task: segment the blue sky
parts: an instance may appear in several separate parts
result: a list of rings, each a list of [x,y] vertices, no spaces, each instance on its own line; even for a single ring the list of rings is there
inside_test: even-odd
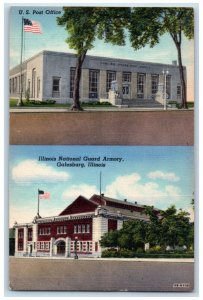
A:
[[[99,175],[102,171],[102,191],[106,196],[113,197],[121,200],[126,198],[130,201],[136,201],[140,204],[152,205],[163,210],[173,204],[178,208],[182,208],[191,212],[191,198],[194,190],[193,147],[181,147],[131,146],[10,146],[10,153],[9,209],[10,213],[10,225],[11,227],[16,219],[19,223],[32,221],[37,212],[37,194],[38,188],[51,193],[51,200],[40,200],[40,214],[43,216],[52,216],[58,214],[78,196],[81,194],[87,198],[95,193],[99,193]],[[56,164],[59,156],[68,157],[81,157],[81,162],[83,162],[83,156],[100,158],[100,164],[104,157],[122,158],[122,162],[106,162],[106,167],[87,167],[86,162],[84,168],[78,167],[57,167]],[[56,157],[57,161],[49,161],[43,162],[38,160],[39,156]]]
[[[48,50],[70,52],[75,52],[69,48],[65,41],[67,34],[64,28],[57,25],[56,22],[56,18],[60,14],[46,14],[46,10],[51,10],[62,11],[62,7],[37,7],[31,7],[26,6],[22,7],[13,7],[10,12],[11,21],[10,26],[10,68],[20,63],[21,33],[21,29],[22,15],[18,12],[23,9],[24,17],[36,21],[40,23],[43,34],[25,33],[25,44],[23,56],[24,60],[43,50]],[[168,63],[171,64],[172,60],[177,60],[177,52],[173,42],[172,41],[170,36],[166,34],[160,39],[160,43],[153,48],[146,47],[135,52],[130,46],[129,40],[127,41],[125,47],[113,46],[109,44],[106,44],[102,41],[96,40],[93,49],[88,52],[88,54],[101,56],[123,58],[144,61],[164,63]],[[189,41],[183,37],[182,51],[183,55],[183,64],[187,66],[188,82],[188,100],[194,100],[194,41]],[[33,10],[43,11],[43,14],[33,14]],[[29,10],[29,14],[26,14],[26,10]]]

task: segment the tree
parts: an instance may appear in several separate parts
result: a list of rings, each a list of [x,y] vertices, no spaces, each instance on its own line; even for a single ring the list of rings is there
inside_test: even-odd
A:
[[[124,222],[123,227],[119,232],[118,242],[118,246],[123,249],[136,250],[141,247],[144,251],[144,246],[146,238],[146,222],[145,222],[141,220],[130,220],[126,222]]]
[[[106,233],[101,237],[100,244],[103,247],[118,247],[118,240],[119,232],[116,230],[112,231],[111,231],[107,233]]]
[[[148,7],[142,8],[132,8],[131,18],[128,26],[130,33],[130,38],[132,46],[136,50],[141,48],[148,44],[153,47],[158,44],[161,36],[166,33],[169,33],[175,45],[177,50],[179,69],[182,92],[182,101],[181,108],[187,108],[186,85],[183,66],[182,61],[182,54],[181,49],[182,37],[183,33],[188,39],[192,39],[194,36],[194,13],[192,8],[186,7],[172,7],[164,8],[154,7],[152,8]]]
[[[86,56],[88,50],[92,49],[96,38],[102,39],[106,42],[110,42],[117,45],[125,45],[125,35],[124,28],[129,16],[130,8],[122,8],[88,7],[64,7],[63,9],[64,13],[61,17],[57,17],[57,21],[58,25],[65,26],[68,33],[68,37],[66,40],[70,48],[76,50],[77,60],[75,72],[72,110],[82,110],[80,105],[79,98],[80,98],[79,91],[80,81],[81,77],[82,65]]]
[[[150,243],[150,245],[158,245],[160,244],[161,234],[161,225],[159,215],[157,211],[155,211],[153,206],[145,206],[145,208],[144,213],[149,216],[150,222],[149,221],[146,225],[146,242]]]
[[[101,237],[100,244],[103,247],[115,247],[123,249],[135,250],[138,248],[144,248],[145,239],[146,231],[146,222],[139,220],[131,220],[124,222],[123,227],[122,229],[113,231],[106,233]]]
[[[162,234],[161,237],[160,244],[164,246],[164,247],[169,246],[173,248],[173,249],[177,246],[181,247],[185,245],[185,246],[189,247],[191,242],[191,235],[189,238],[189,232],[191,232],[191,225],[189,217],[189,213],[181,209],[177,210],[173,204],[172,206],[167,209],[161,213],[161,230]]]

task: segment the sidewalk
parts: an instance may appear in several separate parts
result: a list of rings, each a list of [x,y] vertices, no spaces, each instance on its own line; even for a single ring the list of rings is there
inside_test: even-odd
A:
[[[122,261],[131,262],[161,262],[180,263],[194,263],[194,258],[103,258],[85,257],[81,257],[79,256],[77,262],[78,260],[83,261],[108,261],[110,262],[117,261],[124,262]],[[57,256],[50,257],[46,256],[48,257],[10,257],[10,259],[35,259],[58,260],[75,260],[74,257],[67,257],[69,258]]]

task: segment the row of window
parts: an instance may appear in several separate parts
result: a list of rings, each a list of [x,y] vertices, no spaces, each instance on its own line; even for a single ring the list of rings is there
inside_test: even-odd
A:
[[[39,228],[39,235],[50,235],[51,233],[51,228],[49,227],[42,227],[44,228]]]
[[[93,99],[98,98],[99,86],[99,70],[89,70],[89,98]],[[36,77],[36,71],[35,67],[32,71],[32,80],[28,79],[27,87],[27,91],[30,97],[35,98],[35,97],[39,98],[40,91],[41,87],[41,82],[39,77]],[[11,79],[10,80],[10,93],[13,94],[20,93],[21,85],[21,81],[22,79],[22,91],[25,92],[25,79],[23,74],[21,79],[19,75]],[[146,74],[139,74],[138,72],[137,79],[137,98],[144,98],[145,82]],[[52,98],[60,98],[60,85],[61,77],[53,77],[52,86]],[[151,74],[151,92],[152,96],[158,92],[159,80],[159,74]],[[111,87],[112,81],[116,81],[116,71],[107,71],[106,76],[106,90],[107,94]],[[75,73],[75,68],[70,68],[70,98],[73,98],[74,81]],[[166,89],[167,97],[170,98],[171,96],[171,77],[169,74],[166,78]],[[122,72],[122,82],[127,84],[131,82],[131,72]],[[130,86],[126,84],[123,88],[123,95],[130,95]],[[181,97],[181,87],[179,84],[177,87],[177,97]]]
[[[77,251],[82,252],[88,252],[92,251],[92,242],[86,241],[88,242],[84,241],[77,241],[76,246],[77,247]],[[75,249],[75,242],[72,242],[71,245],[71,251],[73,252]]]
[[[40,91],[41,87],[41,84],[40,77],[36,77],[36,70],[34,67],[32,70],[32,76],[31,80],[29,79],[28,78],[27,87],[27,92],[29,97],[35,98],[35,97],[39,98]],[[25,77],[23,73],[20,78],[20,76],[16,76],[16,77],[10,79],[9,84],[9,88],[10,94],[20,94],[21,92],[21,80],[22,82],[22,93],[26,92],[25,91]]]
[[[74,233],[90,233],[90,225],[88,224],[83,224],[79,225],[74,225]]]
[[[99,84],[99,70],[89,70],[89,98],[98,98]],[[144,98],[145,81],[146,75],[147,74],[138,74],[137,77],[137,90],[138,98]],[[106,75],[106,90],[107,94],[108,92],[111,88],[112,81],[116,81],[116,71],[107,71]],[[159,75],[155,74],[151,74],[151,94],[154,95],[158,92],[159,80]],[[70,98],[73,98],[74,79],[75,73],[75,68],[70,68]],[[60,78],[53,78],[53,97],[57,91],[58,98],[60,94]],[[171,77],[169,74],[166,78],[166,92],[168,96],[168,98],[170,98],[171,90]],[[125,83],[130,83],[131,81],[131,73],[129,72],[123,72],[122,75],[122,82]],[[123,94],[127,95],[130,93],[130,89],[128,85],[124,86],[123,87]],[[179,85],[177,88],[177,95],[179,95],[180,87]]]
[[[37,242],[37,250],[49,250],[50,248],[50,242],[46,242],[48,241],[44,242]]]
[[[88,224],[82,224],[80,225],[74,225],[74,233],[89,233],[90,231],[90,225]],[[50,235],[51,233],[51,228],[49,227],[41,227],[43,228],[39,228],[39,235]],[[57,226],[57,234],[67,234],[67,226],[65,225],[61,225],[63,226]]]
[[[20,75],[10,79],[9,82],[9,90],[10,94],[19,94],[21,91],[21,80],[22,82],[22,92],[24,92],[25,80],[24,74],[23,73],[20,77]]]

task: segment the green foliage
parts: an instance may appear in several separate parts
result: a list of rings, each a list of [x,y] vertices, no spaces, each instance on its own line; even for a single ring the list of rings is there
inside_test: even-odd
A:
[[[118,243],[118,234],[119,234],[117,230],[113,231],[111,231],[107,233],[106,233],[101,237],[100,244],[103,247],[117,247]]]
[[[165,252],[167,246],[169,246],[176,251],[177,247],[181,247],[186,246],[187,250],[190,249],[194,249],[194,223],[190,223],[189,214],[185,211],[181,209],[177,210],[173,205],[167,209],[159,212],[152,207],[148,206],[145,207],[145,214],[149,215],[150,222],[145,222],[141,220],[131,220],[124,222],[122,229],[110,232],[105,234],[101,239],[100,243],[102,247],[113,247],[119,249],[119,252],[123,250],[127,250],[132,251],[138,253],[143,253],[145,243],[149,243],[151,246],[147,253],[161,253]],[[118,253],[116,255],[120,256]]]
[[[180,108],[188,108],[187,103],[186,90],[186,86],[182,61],[181,45],[182,41],[182,34],[184,34],[188,39],[192,39],[194,36],[194,13],[193,8],[185,7],[138,7],[132,9],[132,11],[128,25],[129,33],[130,31],[130,40],[133,48],[137,50],[147,45],[153,47],[158,44],[161,36],[166,33],[169,33],[176,47],[179,66],[180,78],[182,90],[182,103]]]
[[[125,45],[125,33],[124,29],[127,22],[129,18],[130,13],[130,9],[125,7],[121,8],[107,7],[63,7],[64,12],[63,16],[57,18],[58,25],[65,26],[68,33],[68,37],[66,41],[71,49],[76,50],[78,55],[82,54],[93,48],[95,39],[97,38],[102,39],[106,42],[110,42],[116,45]]]
[[[138,8],[133,8],[128,26],[130,33],[130,38],[133,48],[137,50],[143,47],[147,44],[152,47],[159,43],[159,39],[163,34],[168,33],[176,40],[180,42],[178,39],[179,32],[183,32],[188,39],[192,39],[194,36],[194,13],[192,8],[186,7],[165,7],[167,8],[161,7],[142,7]]]

